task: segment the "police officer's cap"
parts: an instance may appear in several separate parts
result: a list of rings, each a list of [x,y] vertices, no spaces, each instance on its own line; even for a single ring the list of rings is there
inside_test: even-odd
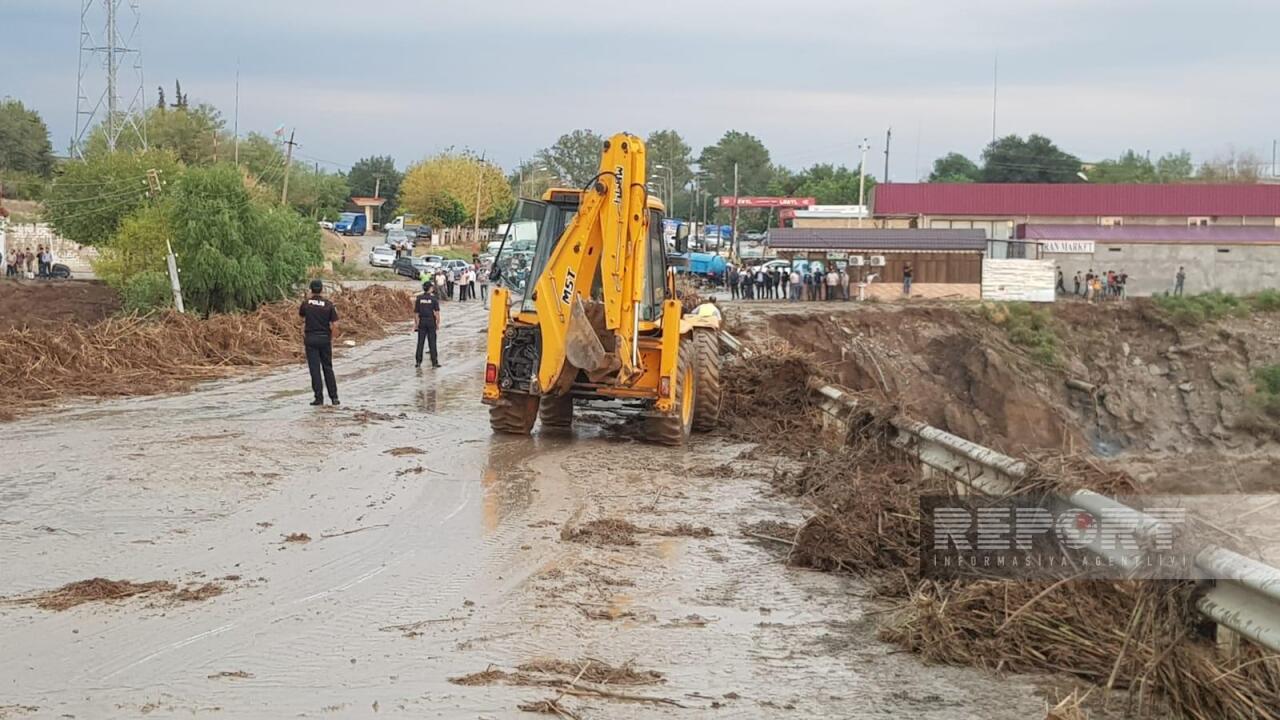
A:
[[[322,280],[318,279],[313,279],[310,284],[310,291],[317,294],[323,292],[323,284]]]
[[[422,286],[423,290],[426,291],[430,289],[433,285],[434,284],[430,281],[423,281]]]

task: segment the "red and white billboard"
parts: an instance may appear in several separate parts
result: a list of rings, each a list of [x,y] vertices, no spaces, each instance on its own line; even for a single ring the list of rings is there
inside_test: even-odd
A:
[[[795,197],[777,197],[743,196],[738,197],[728,196],[720,196],[718,200],[718,207],[759,208],[806,208],[816,204],[816,199],[812,197],[799,198]]]

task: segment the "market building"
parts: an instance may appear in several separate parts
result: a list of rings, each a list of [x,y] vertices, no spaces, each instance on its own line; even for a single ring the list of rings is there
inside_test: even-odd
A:
[[[1042,259],[1051,261],[1064,272],[1068,291],[1072,290],[1074,273],[1092,271],[1101,274],[1111,270],[1129,275],[1127,290],[1131,296],[1147,296],[1171,291],[1179,268],[1185,268],[1186,277],[1184,293],[1191,294],[1215,290],[1241,295],[1280,286],[1280,228],[1273,226],[1214,225],[1192,227],[1173,225],[1113,225],[1025,224],[1017,227],[1017,238],[1038,244]]]
[[[999,184],[895,183],[877,185],[872,192],[871,208],[874,224],[886,228],[979,229],[986,231],[990,239],[1000,241],[1015,238],[1017,225],[1052,225],[1214,227],[1221,226],[1280,227],[1280,185],[1260,184]]]

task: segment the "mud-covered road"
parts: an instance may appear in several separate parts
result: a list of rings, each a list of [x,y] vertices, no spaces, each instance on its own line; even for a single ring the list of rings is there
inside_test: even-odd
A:
[[[484,316],[477,307],[446,306],[441,370],[414,370],[409,332],[340,353],[336,361],[344,407],[312,409],[305,371],[298,367],[211,384],[191,394],[80,404],[1,427],[7,460],[0,467],[0,596],[0,713],[0,717],[408,717],[487,718],[528,717],[517,706],[558,692],[503,684],[461,686],[447,679],[495,667],[509,670],[534,658],[593,659],[662,673],[662,683],[622,690],[669,703],[568,696],[563,702],[584,718],[1028,718],[1043,712],[1044,703],[1028,681],[954,668],[929,667],[877,640],[866,588],[851,579],[785,567],[778,543],[744,535],[743,527],[761,520],[797,521],[805,510],[766,491],[766,463],[735,460],[736,476],[721,467],[743,449],[705,437],[681,451],[641,444],[597,421],[582,422],[570,436],[491,437],[480,395]],[[92,577],[221,587],[223,594],[190,601],[161,592],[55,611],[12,600]],[[562,533],[604,517],[623,518],[642,529],[618,545],[562,540]],[[664,536],[681,523],[712,529],[710,537]],[[304,533],[310,542],[285,542],[285,536]]]

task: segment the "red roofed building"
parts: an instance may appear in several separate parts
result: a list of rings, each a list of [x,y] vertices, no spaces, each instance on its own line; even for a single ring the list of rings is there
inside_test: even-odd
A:
[[[872,213],[878,226],[942,229],[985,229],[990,239],[1001,240],[1013,237],[1018,224],[1121,226],[1129,225],[1190,226],[1280,226],[1280,185],[1256,184],[993,184],[895,183],[877,185],[872,192]]]

